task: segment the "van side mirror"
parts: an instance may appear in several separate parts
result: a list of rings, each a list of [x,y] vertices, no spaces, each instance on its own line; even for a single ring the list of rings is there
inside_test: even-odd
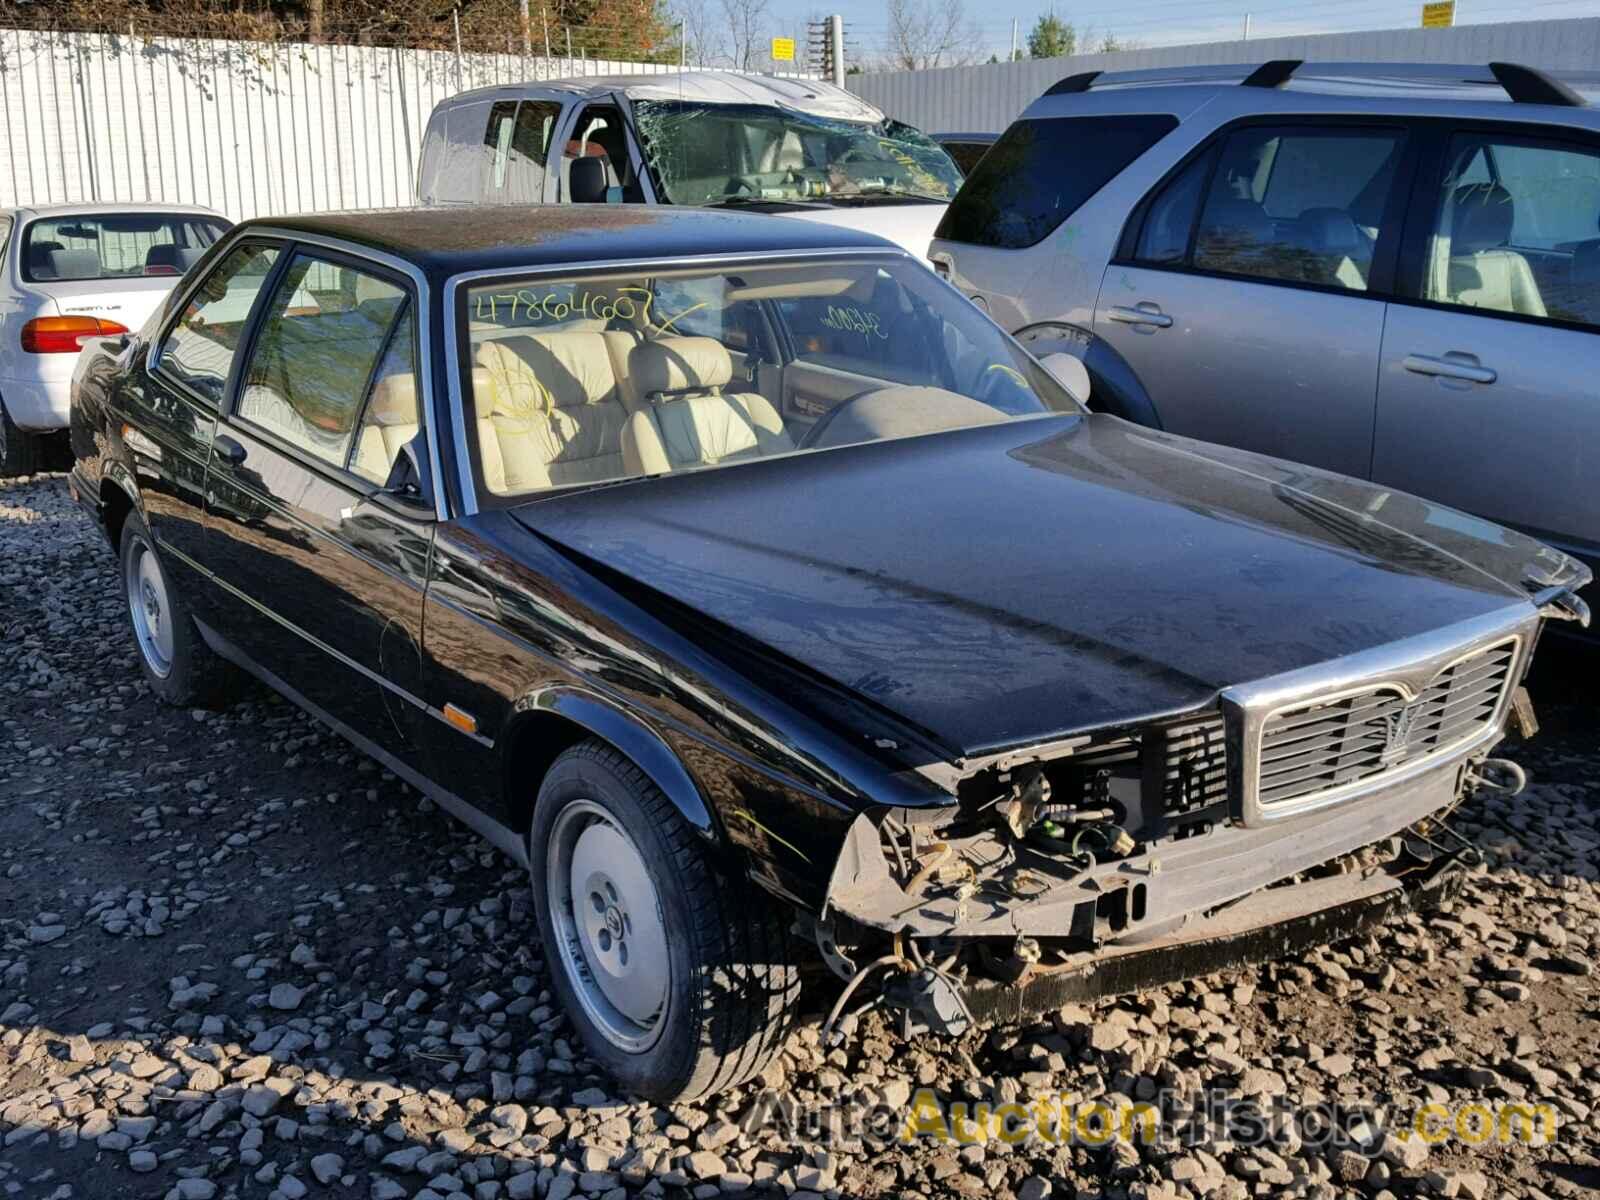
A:
[[[1088,406],[1092,390],[1089,374],[1083,362],[1072,355],[1062,352],[1055,352],[1042,357],[1039,362],[1062,387],[1081,404]]]

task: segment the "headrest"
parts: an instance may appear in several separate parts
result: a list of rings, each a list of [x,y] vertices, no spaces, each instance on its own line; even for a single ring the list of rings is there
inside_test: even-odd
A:
[[[728,384],[732,378],[732,362],[729,353],[721,343],[710,337],[669,337],[641,343],[632,349],[629,360],[629,373],[640,394],[645,395],[715,389]]]
[[[1202,224],[1201,241],[1218,241],[1232,246],[1268,244],[1274,240],[1274,229],[1270,218],[1258,201],[1224,196],[1215,200],[1207,207]]]
[[[103,273],[99,253],[94,249],[79,250],[57,249],[49,252],[49,269],[56,278],[64,280],[97,278]]]
[[[61,243],[54,241],[34,241],[29,244],[27,252],[27,265],[30,272],[35,273],[43,272],[47,273],[51,271],[49,255],[53,252],[64,248]]]
[[[1362,247],[1362,236],[1353,218],[1345,210],[1332,207],[1315,207],[1302,212],[1299,220],[1308,248],[1317,253],[1329,255],[1352,255]]]
[[[606,201],[609,184],[605,161],[602,157],[586,156],[574,159],[570,164],[568,185],[571,203],[602,203]]]
[[[587,331],[567,331],[554,333],[497,338],[480,344],[476,361],[494,377],[497,400],[494,413],[510,416],[525,416],[558,408],[571,408],[615,399],[616,378],[604,333]]]
[[[1574,248],[1571,269],[1571,280],[1574,285],[1589,288],[1600,288],[1600,239],[1590,239],[1579,243]]]
[[[419,420],[417,388],[415,376],[410,371],[385,376],[376,382],[368,409],[368,417],[375,424],[386,427],[417,424]]]
[[[179,249],[176,243],[154,243],[147,251],[144,262],[144,274],[182,274],[186,268],[181,258]]]
[[[1505,246],[1510,239],[1514,220],[1514,203],[1510,193],[1501,185],[1489,183],[1464,185],[1455,190],[1451,255],[1465,255]]]

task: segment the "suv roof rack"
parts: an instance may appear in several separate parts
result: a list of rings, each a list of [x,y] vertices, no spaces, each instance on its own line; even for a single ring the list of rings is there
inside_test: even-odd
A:
[[[1183,66],[1120,72],[1086,72],[1065,77],[1043,93],[1047,96],[1087,92],[1098,86],[1137,86],[1151,84],[1228,84],[1271,89],[1280,88],[1294,78],[1354,78],[1415,79],[1418,83],[1499,85],[1512,102],[1586,108],[1588,102],[1572,86],[1545,71],[1518,63],[1492,62],[1485,66],[1408,63],[1348,62],[1309,63],[1304,60],[1270,60],[1255,66]]]

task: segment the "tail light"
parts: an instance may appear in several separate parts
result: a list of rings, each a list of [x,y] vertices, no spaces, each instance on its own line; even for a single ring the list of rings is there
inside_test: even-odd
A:
[[[130,332],[127,327],[115,321],[85,316],[67,316],[63,317],[42,317],[29,320],[21,329],[21,344],[23,351],[31,353],[75,353],[80,350],[84,339],[99,336],[113,336]]]
[[[146,264],[143,269],[143,275],[148,276],[178,276],[183,273],[177,266],[161,263]]]

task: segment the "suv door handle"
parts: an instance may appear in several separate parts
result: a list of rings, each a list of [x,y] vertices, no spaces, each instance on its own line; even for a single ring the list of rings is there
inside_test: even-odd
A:
[[[1135,307],[1114,306],[1109,309],[1107,315],[1110,320],[1122,323],[1137,325],[1146,325],[1158,328],[1169,328],[1173,323],[1173,318],[1160,311],[1159,306],[1149,302],[1142,302]]]
[[[1402,361],[1402,366],[1408,371],[1419,374],[1466,381],[1486,385],[1494,383],[1498,376],[1495,370],[1480,365],[1475,356],[1457,352],[1452,352],[1442,357],[1417,354],[1408,354]]]
[[[234,467],[240,466],[245,460],[247,456],[247,452],[244,446],[231,436],[224,434],[218,434],[213,438],[212,451],[219,458]]]

